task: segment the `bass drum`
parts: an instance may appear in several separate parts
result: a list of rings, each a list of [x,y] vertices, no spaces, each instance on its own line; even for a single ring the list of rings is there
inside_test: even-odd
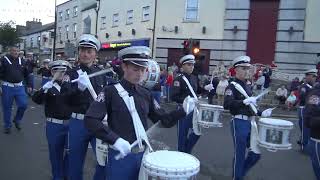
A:
[[[141,81],[141,85],[151,90],[159,81],[160,75],[160,68],[158,64],[155,60],[151,59],[149,59],[148,63],[148,67],[142,82]]]

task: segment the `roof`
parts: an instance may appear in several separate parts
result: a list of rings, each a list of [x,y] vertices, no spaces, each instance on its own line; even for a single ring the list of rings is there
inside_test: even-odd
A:
[[[89,10],[97,7],[97,3],[94,3],[90,5],[86,7],[84,7],[81,11],[81,12]]]
[[[37,33],[40,32],[47,31],[51,29],[54,29],[55,25],[53,21],[52,23],[46,24],[41,26],[41,28],[33,29],[31,31],[27,31],[26,34],[21,35],[24,36]]]

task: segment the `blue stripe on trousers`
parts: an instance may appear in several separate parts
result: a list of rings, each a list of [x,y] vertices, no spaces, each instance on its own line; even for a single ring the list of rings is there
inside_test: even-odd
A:
[[[49,156],[51,165],[53,180],[63,180],[67,175],[68,159],[68,155],[66,150],[68,139],[68,125],[49,122],[47,122],[46,125],[46,135],[48,143],[49,151]]]
[[[110,148],[109,147],[108,156],[108,162],[106,166],[106,170],[105,175],[106,173],[106,180],[138,180],[141,163],[143,156],[144,153],[142,152],[135,154],[136,153],[131,153],[122,159],[118,160],[115,160],[115,156],[119,154],[119,151],[114,150]]]
[[[198,141],[200,137],[193,132],[193,125],[192,121],[193,117],[193,111],[186,116],[178,121],[178,127],[177,125],[178,131],[178,151],[187,153],[191,154],[193,148]]]
[[[71,118],[69,124],[69,169],[68,176],[69,176],[68,180],[83,180],[83,171],[84,163],[88,147],[89,141],[91,145],[94,153],[95,153],[95,139],[88,131],[84,126],[84,124],[83,120],[79,120],[74,118]],[[105,180],[104,167],[99,165],[96,163],[96,167],[95,171],[94,180]]]
[[[251,151],[248,152],[247,157],[246,156],[246,152],[249,150],[250,144],[251,122],[247,120],[237,119],[233,119],[231,122],[231,129],[235,150],[234,149],[233,168],[233,180],[243,180],[244,177],[247,173],[259,160],[261,156],[260,154],[257,154]]]
[[[308,144],[308,148],[309,154],[312,164],[315,176],[316,176],[317,180],[320,180],[320,143],[315,141],[311,139],[310,139]]]
[[[16,101],[17,109],[16,116],[15,114],[14,120],[18,123],[20,123],[23,117],[25,111],[27,107],[27,97],[24,86],[11,87],[3,85],[2,86],[2,106],[3,112],[4,128],[11,128],[12,126],[11,119],[12,107],[14,99]]]

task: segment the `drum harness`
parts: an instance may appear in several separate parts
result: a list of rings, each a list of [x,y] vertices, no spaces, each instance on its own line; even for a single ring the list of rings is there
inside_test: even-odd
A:
[[[198,102],[198,98],[195,93],[188,79],[183,75],[182,74],[182,78],[186,83],[189,89],[193,96],[194,99],[195,97],[196,102]],[[193,132],[197,135],[201,135],[201,132],[198,126],[198,121],[197,123],[196,118],[193,118],[192,122],[193,124]],[[191,98],[187,98],[187,111],[190,111],[189,110],[189,105],[191,101]],[[194,115],[192,116],[197,116],[198,113],[199,115],[199,111],[196,107],[194,110]],[[189,112],[188,112],[187,112],[188,115]]]
[[[259,135],[257,125],[255,120],[255,116],[253,116],[247,120],[251,119],[250,120],[251,124],[250,143],[250,148],[253,152],[257,154],[261,154],[258,144],[259,139]],[[230,83],[233,84],[237,91],[241,93],[246,98],[250,97],[248,95],[241,85],[233,81],[233,82]],[[255,114],[257,114],[257,109],[253,104],[249,104],[250,108],[252,109]]]

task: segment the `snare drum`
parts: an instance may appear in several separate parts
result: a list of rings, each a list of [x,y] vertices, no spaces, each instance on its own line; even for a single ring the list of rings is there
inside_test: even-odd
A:
[[[152,152],[146,155],[143,159],[142,166],[144,174],[144,179],[159,180],[191,180],[196,179],[196,176],[200,170],[200,163],[198,159],[191,155],[186,153],[173,151],[161,150],[160,151]]]
[[[158,83],[160,76],[160,68],[158,64],[155,60],[151,59],[148,60],[148,65],[147,72],[146,72],[142,82],[141,85],[149,89],[151,89]]]
[[[290,131],[293,127],[293,123],[289,121],[277,119],[267,118],[261,118],[259,122],[258,121],[259,131],[259,145],[262,147],[266,148],[271,151],[282,150],[287,150],[291,149],[292,145],[289,143],[289,139]]]
[[[225,110],[224,109],[223,107],[218,105],[214,105],[208,104],[198,103],[196,106],[195,110],[194,108],[193,120],[193,124],[194,132],[197,134],[201,133],[201,128],[220,127],[221,127],[224,125],[219,121],[221,113]],[[196,132],[199,131],[199,133]]]

